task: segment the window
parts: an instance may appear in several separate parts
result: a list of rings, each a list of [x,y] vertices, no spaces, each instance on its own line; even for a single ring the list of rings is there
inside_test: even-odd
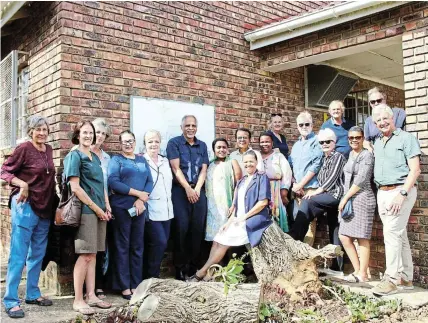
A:
[[[347,119],[353,121],[357,125],[364,127],[365,120],[371,115],[371,108],[368,101],[367,90],[361,91],[352,92],[348,94],[344,101],[345,109],[345,113],[344,117]]]
[[[25,132],[24,128],[28,95],[29,77],[28,68],[18,69],[19,58],[24,61],[27,53],[14,50],[8,54],[0,63],[1,82],[0,89],[0,148],[7,148],[15,146],[19,137],[25,136]]]

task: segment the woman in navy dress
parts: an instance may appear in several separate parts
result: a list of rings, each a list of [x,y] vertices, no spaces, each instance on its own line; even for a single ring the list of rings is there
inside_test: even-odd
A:
[[[212,265],[220,262],[228,249],[232,246],[241,246],[249,243],[253,247],[257,246],[260,242],[263,233],[272,223],[268,205],[271,194],[270,189],[270,185],[268,177],[264,174],[257,172],[257,154],[253,151],[247,151],[244,155],[243,160],[245,169],[247,174],[237,183],[234,196],[233,204],[229,211],[229,220],[222,227],[214,239],[209,258],[204,266],[191,277],[188,281],[201,281],[207,274],[208,270]]]
[[[283,125],[282,114],[278,113],[275,113],[271,115],[271,119],[269,125],[270,130],[266,131],[272,135],[273,143],[273,147],[274,149],[278,149],[280,153],[281,153],[285,156],[284,157],[288,158],[289,152],[289,148],[287,144],[285,136],[280,133],[283,131]]]

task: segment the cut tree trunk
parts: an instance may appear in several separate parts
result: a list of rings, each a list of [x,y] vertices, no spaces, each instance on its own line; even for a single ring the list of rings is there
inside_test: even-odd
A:
[[[195,282],[191,283],[174,280],[153,279],[145,280],[139,285],[128,306],[117,310],[109,315],[107,322],[132,322],[137,318],[142,322],[190,322],[232,322],[257,322],[260,297],[261,284],[271,283],[276,284],[283,290],[291,295],[291,299],[298,300],[310,293],[319,293],[321,286],[315,264],[313,260],[317,257],[332,258],[342,253],[340,246],[330,245],[318,250],[304,243],[295,240],[281,230],[275,222],[264,233],[260,243],[257,247],[249,249],[255,273],[259,281],[259,284],[239,284],[236,289],[230,289],[229,293],[225,296],[223,283],[205,282]],[[117,317],[125,317],[125,321],[117,321]]]
[[[174,280],[168,280],[152,278],[144,281],[139,285],[132,298],[130,304],[140,304],[137,316],[141,322],[165,322],[178,323],[187,322],[191,323],[195,322],[222,322],[226,323],[243,322],[257,322],[260,293],[260,284],[241,284],[235,289],[230,289],[228,295],[225,295],[223,283],[205,282],[191,283]]]

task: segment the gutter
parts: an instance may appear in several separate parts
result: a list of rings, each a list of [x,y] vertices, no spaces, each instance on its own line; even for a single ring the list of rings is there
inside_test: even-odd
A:
[[[267,46],[276,43],[301,36],[350,21],[380,12],[408,3],[410,1],[381,1],[359,0],[360,1],[347,2],[315,12],[311,12],[297,17],[293,17],[255,30],[244,34],[245,39],[250,42],[250,49],[252,50]]]
[[[5,5],[3,1],[1,8],[1,28],[13,17],[26,2],[27,1],[9,1]]]

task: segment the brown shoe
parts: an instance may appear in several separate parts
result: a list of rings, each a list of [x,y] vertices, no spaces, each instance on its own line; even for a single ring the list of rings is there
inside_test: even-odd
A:
[[[391,295],[397,293],[397,291],[398,289],[396,285],[387,278],[384,278],[372,291],[374,295],[379,296],[384,296]]]
[[[413,290],[414,288],[412,281],[408,281],[402,278],[401,278],[397,284],[397,288],[401,290]]]

